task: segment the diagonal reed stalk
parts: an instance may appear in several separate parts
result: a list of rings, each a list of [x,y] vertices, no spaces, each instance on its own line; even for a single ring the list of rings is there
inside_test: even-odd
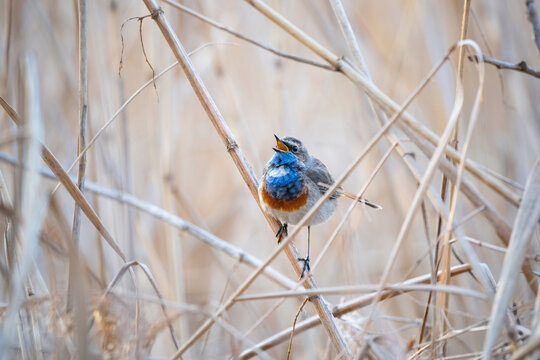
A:
[[[505,311],[510,302],[517,283],[520,267],[526,254],[527,247],[534,229],[537,228],[540,217],[540,155],[528,177],[523,199],[522,204],[518,211],[502,269],[498,286],[498,290],[492,308],[489,325],[490,325],[485,339],[483,350],[483,359],[486,360],[492,358],[492,353],[502,325],[505,318]]]
[[[126,261],[126,257],[123,252],[107,230],[99,217],[90,204],[63,168],[54,155],[45,145],[41,144],[41,155],[42,159],[64,187],[73,199],[85,214],[96,229],[119,257],[125,262]],[[14,109],[0,96],[0,104],[8,114],[13,121],[18,127],[22,126],[22,121]]]
[[[184,71],[191,85],[209,118],[219,134],[235,164],[257,203],[258,199],[257,181],[248,163],[210,95],[193,67],[189,58],[182,45],[166,19],[163,12],[154,0],[144,0],[145,4]],[[325,301],[319,295],[311,300],[324,325],[325,330],[335,348],[336,352],[344,357],[350,357],[350,351]],[[237,289],[233,295],[220,308],[213,318],[209,319],[186,343],[173,357],[179,357],[203,334],[211,327],[217,317],[231,306],[234,298],[242,293],[261,271],[261,267]],[[286,253],[296,273],[300,275],[302,270],[297,262],[298,255],[289,242],[299,230],[301,226],[299,225],[274,253],[274,258],[282,248],[286,248]],[[279,222],[265,214],[266,218],[274,232],[277,232],[280,226]],[[303,283],[306,288],[312,288],[316,287],[314,280],[309,275],[308,280]],[[327,199],[321,199],[319,206],[322,205],[322,201]],[[271,259],[264,263],[267,265]],[[330,190],[327,194],[331,194]]]
[[[62,184],[73,199],[104,239],[118,256],[126,263],[127,259],[125,255],[103,224],[101,220],[85,197],[63,168],[59,162],[49,149],[44,145],[40,143],[41,158],[49,168],[56,178]],[[8,114],[15,124],[19,127],[23,127],[23,122],[15,110],[0,96],[0,104]],[[169,326],[171,332],[171,336],[176,347],[178,349],[177,337],[173,327]],[[133,271],[131,267],[129,267],[130,278],[135,279]],[[138,300],[136,306],[136,312],[138,312]]]
[[[115,190],[102,186],[88,180],[85,185],[87,191],[118,202],[124,204],[148,214],[180,230],[188,233],[210,246],[219,250],[234,259],[251,267],[256,268],[262,265],[262,261],[244,250],[231,244],[209,232],[151,203],[142,200],[130,194]],[[297,283],[291,280],[281,273],[271,267],[265,267],[263,274],[280,286],[291,289],[295,287]],[[0,160],[15,166],[18,162],[10,155],[0,152]],[[50,170],[42,168],[40,172],[42,176],[54,180],[58,179]]]
[[[247,2],[309,49],[324,59],[331,65],[337,67],[344,75],[361,89],[385,112],[390,115],[398,112],[400,107],[397,103],[379,89],[359,70],[320,44],[269,6],[263,0],[244,0]],[[514,205],[519,206],[520,197],[511,191],[496,178],[483,172],[473,160],[467,159],[465,166],[468,171]],[[420,122],[409,112],[405,111],[400,117],[406,127],[410,129],[426,140],[435,145],[440,143],[439,137],[431,130]],[[459,153],[452,147],[447,145],[444,150],[446,155],[455,160],[459,160]]]

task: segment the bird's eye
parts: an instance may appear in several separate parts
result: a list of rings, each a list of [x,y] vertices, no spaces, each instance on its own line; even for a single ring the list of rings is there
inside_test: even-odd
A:
[[[293,146],[292,149],[292,151],[296,153],[298,150],[298,146]]]

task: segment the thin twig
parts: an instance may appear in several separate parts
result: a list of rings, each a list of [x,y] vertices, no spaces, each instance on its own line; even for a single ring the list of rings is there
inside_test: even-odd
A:
[[[483,55],[482,59],[486,63],[494,66],[499,69],[503,69],[512,70],[525,73],[534,77],[540,78],[540,71],[530,68],[525,61],[521,61],[518,63],[512,63],[503,61],[496,59]],[[470,61],[478,62],[478,58],[475,56],[467,56]]]
[[[150,79],[138,88],[117,110],[111,117],[96,133],[88,143],[88,145],[83,149],[81,151],[77,158],[73,161],[66,171],[68,173],[70,172],[79,160],[94,144],[100,136],[113,122],[132,101],[148,86],[153,83],[166,73],[179,64],[176,60],[175,62],[171,64],[154,77]],[[200,50],[215,43],[207,43],[202,45],[188,54],[190,56],[194,54]],[[50,194],[54,194],[57,190],[60,184],[57,185]],[[3,105],[5,102],[0,96],[0,105]]]
[[[296,314],[294,319],[291,333],[288,347],[287,354],[287,360],[291,359],[290,358],[290,354],[292,349],[292,339],[293,341],[294,332],[297,321],[298,318],[305,305],[309,299],[309,297],[306,297],[301,304]]]
[[[184,5],[172,0],[162,0],[166,3],[200,20],[209,25],[226,32],[238,38],[281,57],[302,63],[333,71],[338,71],[338,69],[329,65],[300,57],[280,51],[267,45],[263,44],[244,35],[207,17]]]
[[[138,17],[133,17],[129,18],[122,22],[120,29],[121,45],[121,52],[119,64],[118,75],[121,76],[121,71],[123,67],[124,40],[123,34],[123,30],[126,23],[132,20],[139,20],[139,35],[142,51],[146,62],[152,72],[152,81],[154,89],[159,100],[159,96],[155,80],[156,79],[155,75],[155,71],[149,60],[145,49],[142,32],[142,27],[144,19],[145,19],[151,16],[149,15]]]

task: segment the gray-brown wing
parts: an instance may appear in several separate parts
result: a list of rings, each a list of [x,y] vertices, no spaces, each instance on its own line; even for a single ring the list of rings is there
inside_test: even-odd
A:
[[[320,191],[324,194],[327,190],[334,182],[334,180],[327,168],[319,159],[312,157],[306,165],[305,174],[319,187]],[[339,189],[329,198],[333,199],[337,198],[339,193]]]

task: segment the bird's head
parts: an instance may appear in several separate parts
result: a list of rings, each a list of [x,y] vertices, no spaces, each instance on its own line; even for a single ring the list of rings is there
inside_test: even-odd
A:
[[[273,156],[278,157],[284,160],[290,160],[294,162],[298,161],[303,163],[308,159],[309,155],[306,149],[300,140],[293,137],[288,137],[280,138],[276,135],[274,135],[276,140],[276,146],[272,149],[277,153]]]

